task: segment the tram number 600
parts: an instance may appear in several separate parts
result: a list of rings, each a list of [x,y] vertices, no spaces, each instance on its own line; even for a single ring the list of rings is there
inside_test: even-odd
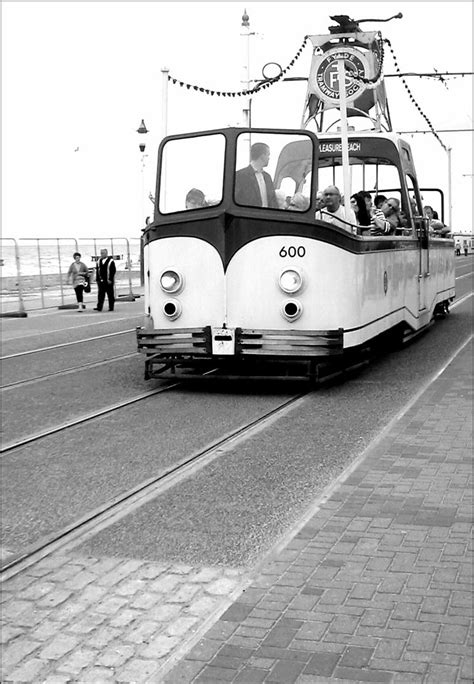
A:
[[[283,258],[287,257],[293,258],[297,256],[300,257],[304,257],[306,252],[305,247],[301,246],[296,247],[292,246],[288,247],[283,246],[279,252],[279,256]]]

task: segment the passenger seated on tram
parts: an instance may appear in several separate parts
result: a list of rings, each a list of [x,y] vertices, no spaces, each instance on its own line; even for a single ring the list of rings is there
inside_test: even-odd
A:
[[[394,230],[391,225],[387,220],[383,211],[373,206],[372,213],[371,222],[371,226],[368,234],[371,236],[389,236]]]
[[[193,209],[200,208],[208,206],[205,197],[204,193],[200,190],[196,188],[192,188],[186,195],[185,204],[186,209]]]
[[[276,199],[278,208],[284,210],[288,209],[289,199],[285,193],[282,189],[276,189],[275,192]]]
[[[352,195],[350,200],[352,209],[355,215],[357,224],[359,226],[358,233],[362,235],[370,229],[370,221],[371,217],[368,210],[364,195],[360,192],[359,192]]]
[[[288,206],[288,210],[294,211],[298,211],[302,212],[307,210],[310,205],[310,201],[308,197],[306,197],[301,193],[295,193],[292,198]]]
[[[373,205],[372,204],[372,196],[370,192],[362,190],[361,190],[356,193],[356,194],[360,195],[363,199],[365,203],[367,211],[370,217],[370,215],[371,209]]]
[[[317,210],[322,209],[325,205],[323,192],[322,191],[318,191],[316,197],[316,208]]]
[[[324,203],[324,207],[316,211],[315,219],[338,226],[352,233],[352,226],[356,226],[356,218],[351,207],[343,207],[342,202],[341,194],[337,186],[329,186],[323,191]]]
[[[391,197],[385,201],[380,209],[376,208],[371,220],[372,226],[370,230],[370,235],[390,235],[395,234],[398,229],[404,229],[404,223],[400,215],[400,204],[397,198]]]
[[[429,233],[439,237],[446,237],[450,233],[450,229],[441,221],[440,222],[437,212],[430,206],[428,205],[424,207],[424,216],[428,219],[429,223]]]
[[[387,197],[385,195],[381,194],[377,194],[374,198],[374,207],[377,209],[382,209],[383,204],[387,201]]]

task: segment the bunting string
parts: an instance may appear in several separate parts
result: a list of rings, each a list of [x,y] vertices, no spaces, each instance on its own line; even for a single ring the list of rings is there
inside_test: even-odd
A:
[[[432,124],[419,105],[416,101],[405,79],[402,74],[397,61],[394,51],[390,42],[387,38],[385,41],[391,50],[392,56],[397,74],[401,79],[410,99],[423,118],[424,118],[430,128],[431,131],[441,145],[446,152],[447,148],[437,133]]]
[[[270,87],[282,79],[287,72],[292,68],[299,57],[307,43],[309,36],[305,36],[303,42],[293,58],[285,68],[281,71],[279,75],[271,79],[267,79],[258,83],[251,89],[246,89],[239,91],[222,91],[209,89],[204,87],[184,82],[169,74],[167,79],[174,84],[187,89],[202,93],[207,95],[225,97],[243,97],[251,95]]]
[[[377,42],[378,54],[377,52],[378,69],[377,73],[371,78],[367,78],[351,73],[350,75],[354,80],[358,80],[364,83],[369,84],[375,84],[381,78],[383,69],[384,57],[384,41],[379,32]]]

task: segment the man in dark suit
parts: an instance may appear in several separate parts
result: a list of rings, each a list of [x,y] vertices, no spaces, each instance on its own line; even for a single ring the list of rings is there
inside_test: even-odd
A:
[[[270,156],[270,147],[264,143],[254,143],[251,148],[250,153],[250,162],[249,166],[237,171],[235,178],[235,202],[239,204],[246,205],[264,207],[278,208],[278,205],[272,180],[270,175],[262,169],[268,165]]]
[[[96,280],[98,288],[98,298],[97,307],[93,310],[102,311],[103,306],[106,294],[108,299],[109,311],[113,311],[115,299],[114,292],[114,280],[116,272],[116,266],[113,257],[109,257],[107,249],[101,249],[100,256],[96,266]]]

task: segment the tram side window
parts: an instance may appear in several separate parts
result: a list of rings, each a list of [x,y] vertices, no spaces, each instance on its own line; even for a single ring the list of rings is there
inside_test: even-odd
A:
[[[237,205],[303,212],[308,211],[310,204],[310,187],[312,151],[312,142],[309,136],[289,134],[273,134],[245,133],[238,136],[234,190],[234,200]]]
[[[164,145],[161,161],[161,168],[159,192],[159,211],[163,214],[186,210],[200,210],[206,207],[216,205],[222,201],[223,191],[225,147],[225,137],[221,134],[211,134],[170,140]]]

